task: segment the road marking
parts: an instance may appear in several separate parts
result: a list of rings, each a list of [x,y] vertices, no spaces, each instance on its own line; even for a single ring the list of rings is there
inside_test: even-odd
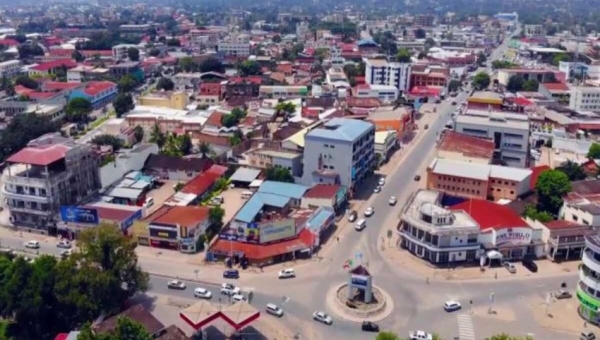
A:
[[[470,315],[466,314],[461,314],[457,316],[458,326],[459,338],[462,340],[475,340],[475,333],[472,319]]]

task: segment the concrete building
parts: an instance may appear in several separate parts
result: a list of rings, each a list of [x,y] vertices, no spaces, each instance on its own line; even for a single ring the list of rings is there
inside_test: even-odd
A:
[[[218,43],[218,51],[222,53],[226,56],[246,57],[250,55],[250,37],[246,34],[239,34],[237,35],[233,35],[223,40]]]
[[[409,63],[401,63],[389,62],[385,60],[375,59],[367,59],[365,65],[365,79],[367,84],[372,85],[385,85],[392,86],[401,91],[409,91],[411,67]]]
[[[157,91],[138,97],[138,104],[144,106],[149,106],[158,107],[176,110],[184,110],[188,104],[188,96],[186,92],[182,91]]]
[[[382,102],[386,102],[391,103],[397,100],[399,96],[399,91],[396,87],[389,85],[377,85],[362,84],[355,86],[352,90],[353,96],[357,98],[377,98]]]
[[[433,26],[435,20],[435,16],[431,14],[418,14],[420,15],[416,15],[413,19],[413,24],[418,26],[422,26],[426,27]]]
[[[512,76],[518,76],[522,77],[526,81],[535,79],[540,83],[555,82],[556,76],[555,71],[551,70],[539,69],[534,69],[516,68],[514,69],[501,69],[497,71],[497,79],[500,84],[506,86],[509,80]]]
[[[460,161],[464,162],[482,164],[490,164],[493,158],[495,146],[493,141],[475,137],[451,131],[448,131],[443,134],[437,146],[437,158]]]
[[[578,299],[580,303],[579,312],[582,318],[594,324],[600,323],[600,291],[597,286],[600,284],[600,236],[596,233],[591,235],[587,235],[585,239],[585,249],[582,258],[583,263],[579,270],[579,275],[580,279],[576,293]]]
[[[600,87],[593,87],[577,86],[571,88],[569,102],[569,108],[573,110],[592,111],[600,111]]]
[[[505,162],[510,166],[524,168],[529,167],[529,147],[530,125],[529,119],[527,115],[479,110],[467,110],[465,113],[457,116],[454,121],[454,131],[464,134],[480,138],[493,140],[495,146],[496,158]]]
[[[134,127],[140,125],[144,130],[146,139],[150,135],[153,128],[157,123],[163,133],[171,133],[175,132],[179,134],[181,133],[200,132],[203,126],[210,116],[212,112],[206,111],[199,111],[177,110],[173,109],[138,105],[134,109],[129,112],[125,118],[130,127]]]
[[[134,48],[139,49],[139,46],[130,44],[120,44],[112,47],[112,54],[114,59],[117,60],[123,60],[128,59],[128,52],[129,48]]]
[[[299,42],[302,42],[306,40],[307,34],[308,36],[311,32],[308,22],[303,21],[296,24],[296,35],[298,39]]]
[[[442,191],[449,195],[466,198],[489,199],[495,201],[502,199],[514,200],[520,196],[530,191],[530,184],[532,171],[529,169],[523,169],[494,165],[472,163],[454,160],[435,158],[427,169],[426,188]]]
[[[1,62],[0,65],[0,76],[3,77],[7,77],[9,78],[15,76],[21,72],[21,62],[18,60],[7,60],[9,61]]]
[[[393,153],[398,147],[398,136],[396,131],[379,131],[375,133],[375,145],[374,145],[376,157],[378,161],[378,166],[387,163]]]
[[[259,147],[257,148],[253,148],[238,156],[238,164],[259,169],[266,169],[270,167],[281,167],[289,170],[294,177],[300,177],[302,174],[302,154],[297,152],[283,149],[272,149]]]
[[[99,163],[91,145],[87,144],[76,144],[73,140],[61,137],[60,134],[47,134],[29,142],[27,146],[7,159],[8,166],[3,173],[3,180],[2,193],[5,198],[12,223],[29,225],[34,228],[47,229],[50,223],[56,222],[61,206],[76,205],[100,188]]]
[[[572,183],[572,190],[563,198],[563,206],[558,215],[563,219],[570,222],[596,227],[600,226],[600,200],[597,195],[600,193],[600,180],[586,180],[582,181],[577,181]]]
[[[322,183],[327,184],[341,184],[348,188],[349,192],[353,192],[374,168],[376,159],[374,149],[375,126],[371,123],[358,120],[341,118],[334,118],[324,124],[313,129],[304,136],[304,167],[303,182],[310,184]]]

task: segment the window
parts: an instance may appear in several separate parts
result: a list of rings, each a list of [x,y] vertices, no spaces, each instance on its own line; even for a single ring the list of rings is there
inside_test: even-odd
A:
[[[510,191],[510,194],[513,195],[514,193],[514,191]]]

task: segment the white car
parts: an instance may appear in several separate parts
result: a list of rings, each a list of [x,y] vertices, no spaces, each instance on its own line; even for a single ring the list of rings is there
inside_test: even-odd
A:
[[[35,240],[32,240],[27,242],[26,241],[25,246],[26,248],[37,249],[41,248],[39,242]]]
[[[331,317],[324,312],[320,311],[315,311],[313,314],[313,319],[319,322],[323,323],[327,325],[331,325],[332,323],[333,322]]]
[[[381,179],[380,177],[378,184],[380,187],[384,185],[385,183],[385,179],[383,176]]]
[[[58,248],[70,249],[71,247],[71,243],[67,240],[61,240],[57,245]]]
[[[413,331],[409,332],[409,340],[433,340],[433,335],[429,333],[423,332],[425,331],[416,330],[418,331]]]
[[[293,268],[287,268],[282,270],[280,270],[278,275],[279,279],[292,278],[296,277],[295,276],[295,272]]]
[[[374,213],[374,209],[373,207],[369,207],[365,210],[364,215],[365,217],[369,217],[373,215]]]
[[[389,200],[389,202],[388,200],[390,206],[394,206],[397,202],[397,198],[395,196],[391,196]]]
[[[198,287],[199,288],[195,288],[194,293],[194,297],[199,298],[207,299],[211,299],[212,295],[212,293],[206,289]]]
[[[232,296],[232,299],[236,302],[246,301],[246,299],[244,295],[240,294],[236,294]]]
[[[372,192],[377,193],[381,192],[381,186],[377,186],[374,190],[374,191]]]
[[[240,293],[240,288],[228,283],[223,283],[221,287],[221,294],[225,295],[230,296],[236,295]]]
[[[460,303],[456,301],[452,301],[452,300],[444,303],[444,309],[446,312],[450,312],[458,310],[460,310],[462,307]]]
[[[184,282],[177,280],[173,280],[169,282],[168,283],[168,288],[171,289],[185,290],[186,288],[186,286]]]
[[[64,258],[69,256],[72,255],[72,251],[70,249],[66,249],[60,252],[60,256]]]

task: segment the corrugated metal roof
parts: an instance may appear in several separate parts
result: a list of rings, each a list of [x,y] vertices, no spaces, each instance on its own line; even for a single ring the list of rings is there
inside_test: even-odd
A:
[[[239,182],[247,182],[249,183],[253,181],[259,176],[261,171],[259,170],[247,168],[240,168],[231,176],[230,180],[234,182],[238,181]]]
[[[235,216],[235,220],[242,222],[248,223],[252,222],[261,209],[266,205],[280,208],[285,206],[289,201],[291,197],[276,194],[268,193],[262,193],[258,192],[253,195],[242,207]]]
[[[264,181],[257,191],[260,193],[267,193],[281,195],[297,199],[301,199],[306,191],[309,189],[307,186],[291,183],[280,182],[272,181]]]
[[[311,131],[305,136],[309,138],[314,137],[332,140],[340,140],[352,142],[371,129],[375,129],[372,123],[354,119],[340,118],[334,118],[324,124],[324,128],[318,128]]]
[[[489,165],[482,164],[468,163],[468,166],[465,166],[466,162],[460,162],[444,159],[435,159],[430,166],[430,167],[434,173],[439,175],[458,176],[467,178],[471,178],[481,180],[487,180],[489,176],[490,170]]]

